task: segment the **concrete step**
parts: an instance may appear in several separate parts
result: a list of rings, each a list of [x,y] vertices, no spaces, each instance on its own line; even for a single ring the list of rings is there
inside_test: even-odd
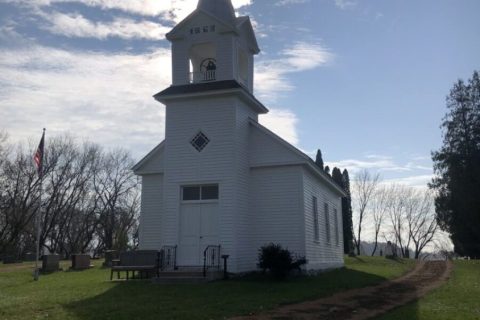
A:
[[[221,279],[223,278],[223,272],[208,272],[205,278],[203,275],[203,272],[193,271],[186,271],[179,270],[175,271],[170,271],[160,272],[158,277],[152,278],[152,283],[161,284],[187,283],[204,283]]]
[[[152,281],[153,284],[197,284],[206,283],[209,281],[207,278],[201,277],[160,277],[158,278],[153,278]]]

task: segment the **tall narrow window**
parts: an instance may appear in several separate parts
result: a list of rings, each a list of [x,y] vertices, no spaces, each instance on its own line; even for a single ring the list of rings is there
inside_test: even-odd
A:
[[[325,203],[324,208],[325,213],[325,217],[326,241],[328,243],[330,243],[330,222],[329,211],[329,207],[328,203]]]
[[[318,210],[317,199],[318,198],[314,197],[312,199],[312,205],[313,219],[314,237],[314,241],[319,241],[319,227]]]
[[[335,233],[335,242],[338,247],[339,244],[339,234],[338,217],[338,212],[336,208],[334,210],[334,215]]]

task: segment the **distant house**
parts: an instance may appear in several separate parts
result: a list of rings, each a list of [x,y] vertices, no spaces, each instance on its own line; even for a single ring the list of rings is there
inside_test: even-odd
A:
[[[229,254],[229,271],[240,272],[256,270],[258,248],[271,242],[278,243],[308,260],[307,269],[335,268],[343,265],[343,245],[341,205],[343,190],[306,155],[258,123],[259,115],[268,113],[268,109],[253,95],[254,56],[260,52],[249,17],[236,17],[230,0],[200,0],[197,9],[166,35],[172,46],[172,85],[154,97],[166,106],[166,138],[134,167],[134,172],[142,178],[142,201],[140,223],[140,248],[158,250],[165,246],[177,246],[176,266],[202,266],[203,253],[208,246],[220,246],[222,254]]]

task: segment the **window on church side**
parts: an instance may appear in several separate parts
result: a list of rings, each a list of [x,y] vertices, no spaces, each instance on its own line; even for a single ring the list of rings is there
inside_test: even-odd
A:
[[[325,218],[325,225],[326,237],[326,241],[329,245],[330,241],[330,220],[329,207],[328,203],[326,203],[324,204]]]
[[[317,198],[314,196],[312,199],[313,217],[314,235],[314,241],[318,242],[319,240],[319,226],[318,211],[318,207]]]
[[[339,244],[339,233],[338,216],[338,212],[336,208],[334,210],[334,214],[335,232],[335,242],[338,247]]]

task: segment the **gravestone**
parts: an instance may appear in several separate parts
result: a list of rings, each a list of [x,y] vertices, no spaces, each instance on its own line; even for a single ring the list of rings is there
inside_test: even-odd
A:
[[[3,257],[3,263],[6,264],[15,264],[24,262],[22,260],[17,258],[17,256],[13,255],[6,255],[4,256]]]
[[[42,272],[55,272],[60,270],[60,255],[44,255],[42,258]]]
[[[26,261],[30,262],[35,261],[36,257],[36,254],[34,253],[29,252],[25,254],[24,259]]]
[[[88,269],[92,267],[90,261],[90,256],[85,254],[74,254],[76,255],[72,255],[72,264],[71,269],[74,270],[83,270]]]

